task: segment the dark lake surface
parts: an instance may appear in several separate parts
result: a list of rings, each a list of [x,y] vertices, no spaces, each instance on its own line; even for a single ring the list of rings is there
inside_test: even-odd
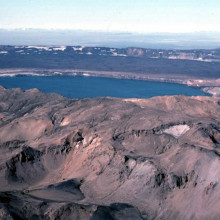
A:
[[[45,92],[52,92],[60,94],[66,97],[73,98],[79,98],[100,97],[109,96],[113,97],[130,98],[148,98],[156,96],[171,95],[179,95],[196,96],[200,95],[204,96],[210,96],[198,88],[190,87],[183,85],[172,83],[155,82],[138,80],[118,79],[109,78],[93,77],[71,76],[16,76],[14,77],[0,77],[0,85],[1,85],[7,88],[15,88],[19,87],[23,89],[37,88]]]

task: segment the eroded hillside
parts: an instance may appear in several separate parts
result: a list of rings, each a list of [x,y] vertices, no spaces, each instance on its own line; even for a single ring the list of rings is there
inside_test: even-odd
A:
[[[8,90],[0,87],[0,202],[0,219],[7,219],[173,219],[218,219],[220,212],[220,187],[219,183],[220,173],[220,104],[218,99],[207,97],[187,97],[183,96],[159,97],[145,100],[133,99],[100,98],[75,100],[67,99],[55,94],[45,94],[35,89],[24,91],[18,89]]]

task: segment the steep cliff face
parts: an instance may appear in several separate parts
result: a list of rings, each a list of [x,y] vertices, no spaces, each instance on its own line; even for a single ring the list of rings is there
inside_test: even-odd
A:
[[[23,91],[19,89],[8,90],[0,87],[0,219],[7,219],[173,219],[218,219],[220,212],[220,187],[219,183],[220,171],[220,104],[218,99],[206,97],[187,97],[183,96],[159,97],[145,100],[133,99],[100,98],[92,99],[70,100],[55,94],[44,94],[37,90],[31,90]]]

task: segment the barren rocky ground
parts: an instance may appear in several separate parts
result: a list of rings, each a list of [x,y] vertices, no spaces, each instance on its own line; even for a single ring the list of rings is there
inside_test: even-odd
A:
[[[65,98],[55,94],[45,94],[35,89],[24,91],[17,89],[7,90],[0,86],[0,219],[119,219],[219,219],[220,211],[220,168],[220,103],[218,98],[203,97],[167,96],[143,100],[135,99],[99,98],[74,100]]]

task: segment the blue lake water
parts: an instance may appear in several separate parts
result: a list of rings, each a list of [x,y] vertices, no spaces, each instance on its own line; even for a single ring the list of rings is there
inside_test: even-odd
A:
[[[210,96],[198,88],[190,87],[183,85],[172,83],[154,82],[137,80],[119,79],[107,78],[93,77],[71,76],[17,76],[15,77],[0,77],[0,85],[1,85],[7,88],[14,88],[19,87],[23,89],[37,88],[45,92],[54,92],[70,98],[77,98],[100,97],[109,96],[113,97],[130,98],[147,98],[156,96],[171,95],[177,95],[198,96],[196,95]]]

